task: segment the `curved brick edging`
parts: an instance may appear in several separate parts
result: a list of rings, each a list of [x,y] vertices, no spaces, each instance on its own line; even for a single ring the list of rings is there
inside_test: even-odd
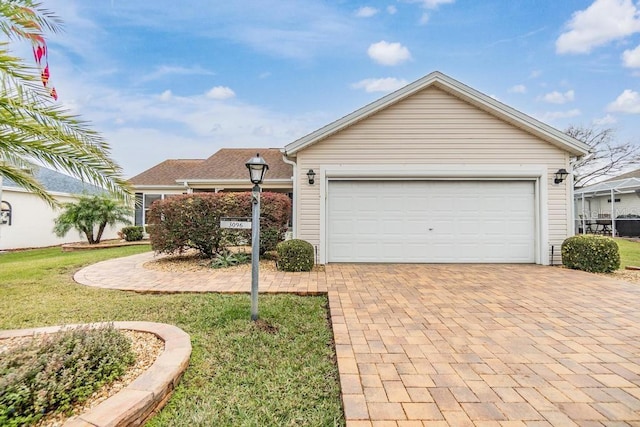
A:
[[[101,243],[89,245],[83,242],[81,243],[69,243],[61,245],[61,250],[64,252],[81,251],[111,248],[123,247],[127,246],[148,245],[150,244],[148,240],[142,240],[140,241],[130,241],[132,242],[124,241],[115,243],[111,242]]]
[[[131,321],[127,322],[113,322],[114,328],[152,333],[165,342],[165,349],[150,367],[125,388],[113,396],[107,399],[89,411],[65,423],[64,427],[90,427],[137,426],[142,424],[165,405],[188,365],[192,349],[189,335],[178,327],[161,323]],[[84,326],[83,324],[68,325],[16,330],[10,330],[0,331],[0,339],[58,332],[64,328]],[[93,323],[88,325],[98,327],[107,323]]]

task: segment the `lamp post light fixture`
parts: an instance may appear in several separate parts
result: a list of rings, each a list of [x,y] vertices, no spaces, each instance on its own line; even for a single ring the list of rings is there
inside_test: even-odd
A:
[[[311,185],[313,185],[315,181],[315,179],[314,179],[316,174],[313,169],[309,169],[306,175],[307,175],[308,179],[308,183]]]
[[[566,169],[562,168],[555,173],[555,177],[554,182],[555,184],[559,184],[562,183],[569,174]]]
[[[249,169],[250,180],[254,185],[252,189],[252,270],[251,293],[251,320],[255,322],[258,318],[258,298],[259,276],[259,249],[260,227],[260,185],[263,181],[265,174],[268,169],[268,164],[257,153],[256,156],[247,161],[245,165]]]

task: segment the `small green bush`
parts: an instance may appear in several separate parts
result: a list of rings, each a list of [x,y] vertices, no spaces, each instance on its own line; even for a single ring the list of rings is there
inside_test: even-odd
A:
[[[33,424],[49,412],[68,412],[76,402],[83,402],[97,389],[121,376],[134,361],[130,340],[120,331],[110,326],[98,328],[79,328],[44,337],[42,341],[32,343],[3,353],[0,359],[0,426],[19,426]]]
[[[620,266],[620,257],[618,245],[614,240],[608,237],[589,235],[577,235],[568,238],[564,241],[561,248],[563,265],[569,268],[591,272],[608,273],[617,270]]]
[[[314,262],[314,248],[310,243],[303,240],[295,239],[290,240],[279,243],[276,248],[278,256],[277,266],[278,265],[278,270],[292,272],[309,271],[313,268]]]
[[[281,231],[275,227],[271,227],[265,228],[261,227],[260,234],[259,249],[260,255],[262,255],[269,251],[275,250],[278,243],[283,240]]]
[[[134,241],[139,241],[143,239],[143,226],[126,226],[128,227],[123,227],[120,233],[124,239],[129,242]]]

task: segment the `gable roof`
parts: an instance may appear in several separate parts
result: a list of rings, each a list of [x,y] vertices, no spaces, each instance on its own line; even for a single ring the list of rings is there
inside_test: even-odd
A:
[[[282,154],[280,149],[272,148],[237,148],[229,149],[221,149],[204,161],[197,167],[189,171],[178,177],[180,181],[205,180],[217,181],[232,180],[246,180],[248,183],[248,173],[245,163],[257,153],[267,162],[269,168],[265,176],[265,181],[274,180],[290,180],[293,173],[292,165],[288,164],[283,161]]]
[[[81,181],[81,180],[42,166],[33,165],[33,177],[44,187],[46,191],[71,194],[90,194],[90,195],[103,193],[105,190],[97,186]],[[3,182],[3,187],[23,188],[13,181],[6,178]]]
[[[436,87],[473,105],[513,125],[577,156],[589,153],[589,146],[578,140],[573,138],[554,128],[504,104],[442,73],[435,71],[416,81],[365,106],[285,146],[284,153],[288,156],[294,156],[298,151],[325,139],[338,132],[390,106],[395,104],[412,95],[431,86]]]
[[[177,179],[189,174],[189,171],[199,166],[205,159],[169,159],[127,180],[133,185],[176,185]]]

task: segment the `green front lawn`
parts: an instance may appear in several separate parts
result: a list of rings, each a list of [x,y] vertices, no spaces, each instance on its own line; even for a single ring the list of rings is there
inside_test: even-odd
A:
[[[173,324],[190,333],[193,349],[190,365],[169,403],[148,425],[155,426],[269,426],[292,425],[325,426],[344,425],[337,370],[333,358],[332,335],[327,319],[327,299],[323,297],[303,297],[292,295],[260,296],[260,315],[263,322],[257,324],[250,321],[250,303],[248,295],[147,295],[90,288],[74,283],[71,274],[82,266],[105,259],[139,253],[150,249],[146,246],[128,247],[64,253],[58,248],[0,254],[0,329],[9,329],[84,322],[130,320],[153,321]]]
[[[620,238],[615,238],[619,248],[621,260],[621,264],[620,268],[623,269],[627,266],[640,266],[640,242],[635,242]]]

